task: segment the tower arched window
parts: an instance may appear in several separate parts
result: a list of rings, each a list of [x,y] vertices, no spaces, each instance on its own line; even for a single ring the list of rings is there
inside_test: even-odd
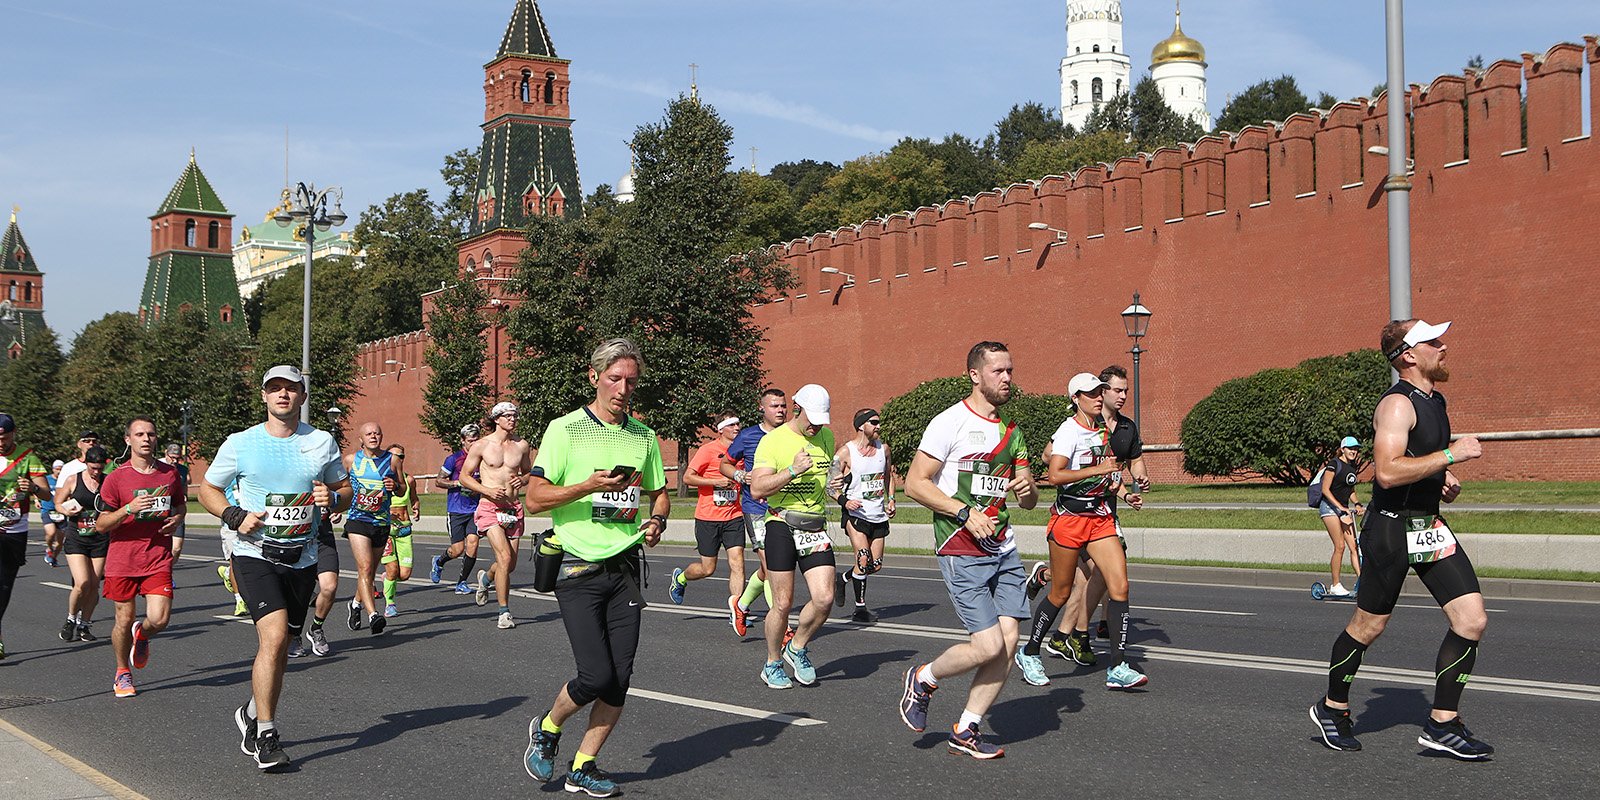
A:
[[[493,277],[494,275],[493,269],[495,260],[493,255],[489,250],[485,250],[482,255],[482,268],[483,272],[486,276]]]
[[[522,103],[531,103],[531,79],[532,75],[530,70],[523,70],[519,87],[519,98]]]
[[[190,247],[196,246],[196,222],[192,219],[188,219],[185,224],[185,246]]]
[[[213,220],[208,225],[208,247],[214,249],[219,247],[220,225],[218,221]]]
[[[1123,91],[1123,84],[1120,78],[1115,81],[1115,94],[1120,95]]]
[[[469,256],[466,262],[466,272],[469,277],[475,277],[477,276],[475,260]]]
[[[221,323],[226,324],[231,323],[233,319],[233,308],[229,305],[225,305],[219,308],[219,319]]]
[[[18,299],[18,285],[17,281],[13,280],[9,282],[8,295],[8,300],[14,301]]]
[[[1093,45],[1092,52],[1097,53],[1101,52],[1101,48],[1100,45]]]
[[[552,105],[555,101],[555,84],[556,76],[554,72],[546,72],[543,96],[543,103]]]
[[[1103,82],[1101,78],[1095,77],[1091,83],[1091,98],[1093,102],[1098,103],[1102,102],[1103,98]]]
[[[33,299],[33,283],[23,283],[23,302],[31,302]]]
[[[1071,94],[1071,103],[1075,105],[1079,103],[1079,84],[1077,80],[1073,80],[1070,82]]]

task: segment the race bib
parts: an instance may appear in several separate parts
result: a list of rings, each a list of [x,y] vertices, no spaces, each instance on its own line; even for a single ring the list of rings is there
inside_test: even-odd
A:
[[[833,543],[825,530],[813,531],[802,531],[791,528],[791,531],[797,552],[801,555],[808,555],[812,553],[831,549]]]
[[[712,494],[713,504],[720,507],[730,506],[734,504],[737,500],[738,495],[736,490],[730,488],[726,489],[717,488],[713,490]]]
[[[864,480],[861,484],[861,492],[864,498],[871,499],[883,496],[885,488],[884,479],[880,476]]]
[[[135,514],[134,520],[147,521],[163,519],[170,513],[172,505],[172,498],[170,494],[166,494],[165,488],[157,489],[138,488],[134,490],[134,497],[153,496],[153,504],[149,509]]]
[[[0,525],[8,525],[19,521],[23,516],[21,510],[18,508],[7,506],[0,506]]]
[[[307,537],[312,531],[315,517],[315,507],[312,502],[312,495],[308,492],[303,494],[271,493],[267,494],[265,507],[262,517],[264,525],[261,533],[270,538],[286,539]]]
[[[357,490],[354,495],[353,504],[356,510],[375,514],[385,509],[385,492],[382,488],[374,490]]]
[[[1453,533],[1446,525],[1443,520],[1436,517],[1414,517],[1407,520],[1407,555],[1409,564],[1429,563],[1441,560],[1457,552],[1458,543]]]
[[[631,486],[621,491],[599,493],[592,496],[592,504],[591,521],[602,522],[632,521],[637,518],[640,505],[641,492],[639,486]]]
[[[989,498],[1003,498],[1006,494],[1008,480],[1001,476],[973,473],[971,480],[971,493],[974,498],[982,497]]]

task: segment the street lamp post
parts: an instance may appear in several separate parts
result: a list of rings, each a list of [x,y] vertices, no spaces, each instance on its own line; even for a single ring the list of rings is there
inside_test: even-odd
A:
[[[1140,397],[1142,382],[1140,378],[1140,365],[1141,355],[1146,351],[1140,346],[1140,341],[1147,333],[1151,311],[1141,303],[1140,294],[1136,291],[1131,305],[1121,312],[1125,327],[1126,334],[1133,340],[1133,346],[1130,352],[1133,358],[1133,395],[1134,409],[1133,418],[1136,426],[1141,426]]]
[[[1390,292],[1390,315],[1392,320],[1411,319],[1411,294],[1409,196],[1412,186],[1407,167],[1407,144],[1406,97],[1404,81],[1403,0],[1386,0],[1387,114],[1387,148],[1388,174],[1384,186],[1387,201],[1388,257]]]
[[[291,191],[285,208],[280,208],[273,218],[281,228],[297,222],[302,225],[302,237],[306,245],[303,282],[302,333],[302,356],[301,371],[306,380],[308,393],[311,380],[310,359],[311,301],[312,283],[311,279],[315,230],[325,231],[344,224],[348,217],[341,210],[342,192],[341,187],[330,187],[319,192],[313,184],[299,182]],[[308,402],[302,405],[301,422],[310,422],[309,397]]]
[[[838,275],[845,281],[834,294],[832,304],[837,305],[845,289],[851,288],[856,285],[856,276],[850,273],[844,272],[835,267],[830,266],[820,267],[819,273],[834,275]]]

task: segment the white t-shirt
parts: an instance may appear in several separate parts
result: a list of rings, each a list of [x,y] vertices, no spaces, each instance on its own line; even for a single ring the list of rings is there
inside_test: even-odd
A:
[[[1065,420],[1053,435],[1051,440],[1053,456],[1067,458],[1067,469],[1076,470],[1094,466],[1114,459],[1109,440],[1109,434],[1103,423],[1092,429],[1083,427],[1075,417]],[[1111,514],[1108,499],[1120,482],[1120,473],[1113,472],[1084,479],[1059,487],[1054,513],[1087,516],[1104,516]]]
[[[61,472],[57,477],[58,484],[69,477],[86,471],[86,464],[80,459],[75,458],[64,465]]]

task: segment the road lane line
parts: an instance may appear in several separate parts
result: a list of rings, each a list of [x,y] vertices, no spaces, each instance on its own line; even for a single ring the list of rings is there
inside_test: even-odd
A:
[[[49,581],[41,581],[39,585],[62,589],[70,591],[73,587],[70,585]]]
[[[240,617],[229,615],[212,615],[213,618],[225,621],[254,625],[255,624],[253,619],[249,617]]]
[[[1130,606],[1131,610],[1146,611],[1156,611],[1194,613],[1231,616],[1256,616],[1256,612],[1245,612],[1186,608]]]
[[[641,697],[674,704],[717,711],[733,715],[776,722],[801,727],[817,726],[827,724],[823,720],[796,716],[741,706],[630,687],[628,694],[632,697]]]

